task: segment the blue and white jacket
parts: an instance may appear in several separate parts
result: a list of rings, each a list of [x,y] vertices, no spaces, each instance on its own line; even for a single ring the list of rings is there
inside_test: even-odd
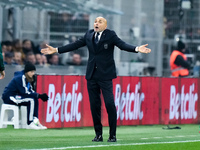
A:
[[[14,77],[10,82],[8,85],[9,86],[6,86],[2,95],[2,99],[5,100],[7,100],[11,97],[9,96],[17,97],[15,96],[20,96],[24,98],[38,98],[38,93],[37,93],[33,90],[32,85],[28,82],[27,82],[24,71],[25,70],[19,72],[15,72]]]

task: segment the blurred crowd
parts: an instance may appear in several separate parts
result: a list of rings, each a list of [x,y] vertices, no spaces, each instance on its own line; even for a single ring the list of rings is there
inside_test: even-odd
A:
[[[63,62],[57,53],[56,53],[52,55],[44,55],[40,52],[42,48],[45,48],[48,43],[47,41],[42,41],[40,44],[36,45],[30,40],[28,39],[24,39],[23,41],[18,39],[11,41],[2,41],[1,43],[3,58],[5,66],[6,65],[24,65],[26,62],[30,62],[35,65],[47,66],[54,65],[83,65],[81,57],[82,56],[78,53],[73,53],[69,56],[71,57],[70,62],[65,61]]]

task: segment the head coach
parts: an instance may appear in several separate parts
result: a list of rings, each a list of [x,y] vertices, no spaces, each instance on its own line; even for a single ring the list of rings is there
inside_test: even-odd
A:
[[[120,49],[130,52],[139,53],[137,52],[144,53],[150,53],[151,49],[147,48],[148,44],[140,46],[133,46],[126,43],[119,38],[114,31],[107,29],[107,20],[102,17],[97,17],[94,22],[94,29],[88,30],[83,37],[72,43],[61,47],[55,48],[46,44],[47,48],[42,49],[41,52],[45,54],[52,54],[58,52],[59,54],[75,50],[86,45],[89,51],[89,55],[86,73],[87,87],[89,96],[91,112],[92,114],[94,127],[96,136],[92,141],[95,142],[99,142],[103,141],[102,131],[101,116],[101,105],[100,92],[102,91],[103,96],[108,115],[109,127],[110,128],[108,142],[117,142],[116,135],[117,117],[115,103],[114,104],[113,86],[112,81],[116,76],[116,69],[114,59],[114,47],[116,46]]]

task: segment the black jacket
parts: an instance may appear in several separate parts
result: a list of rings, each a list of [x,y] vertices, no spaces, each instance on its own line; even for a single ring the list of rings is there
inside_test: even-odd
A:
[[[180,66],[186,68],[186,69],[190,70],[190,63],[188,61],[184,60],[184,58],[180,55],[178,55],[175,60],[174,63],[175,64],[178,66]]]
[[[119,38],[114,31],[107,29],[105,30],[104,30],[99,41],[97,45],[95,44],[94,43],[94,34],[95,34],[94,30],[91,30],[87,31],[85,35],[81,38],[75,42],[58,48],[58,53],[62,53],[72,51],[84,46],[88,46],[87,47],[89,51],[89,56],[87,65],[86,78],[87,80],[91,78],[95,68],[98,69],[99,75],[99,80],[108,80],[116,78],[116,69],[114,59],[114,46],[116,46],[122,50],[124,50],[130,52],[136,52],[135,50],[136,46],[133,46],[126,43]]]

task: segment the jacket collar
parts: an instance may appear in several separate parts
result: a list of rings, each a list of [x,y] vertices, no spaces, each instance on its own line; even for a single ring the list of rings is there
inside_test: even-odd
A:
[[[106,29],[102,32],[101,36],[100,40],[99,40],[97,48],[96,46],[97,50],[96,48],[97,52],[99,48],[102,43],[103,39],[104,40],[106,34],[106,30],[108,29]],[[92,31],[90,35],[90,39],[92,42],[93,44],[94,43],[93,40],[95,36],[96,31],[95,33],[93,29],[93,32]],[[94,46],[92,43],[93,46],[94,48]]]

